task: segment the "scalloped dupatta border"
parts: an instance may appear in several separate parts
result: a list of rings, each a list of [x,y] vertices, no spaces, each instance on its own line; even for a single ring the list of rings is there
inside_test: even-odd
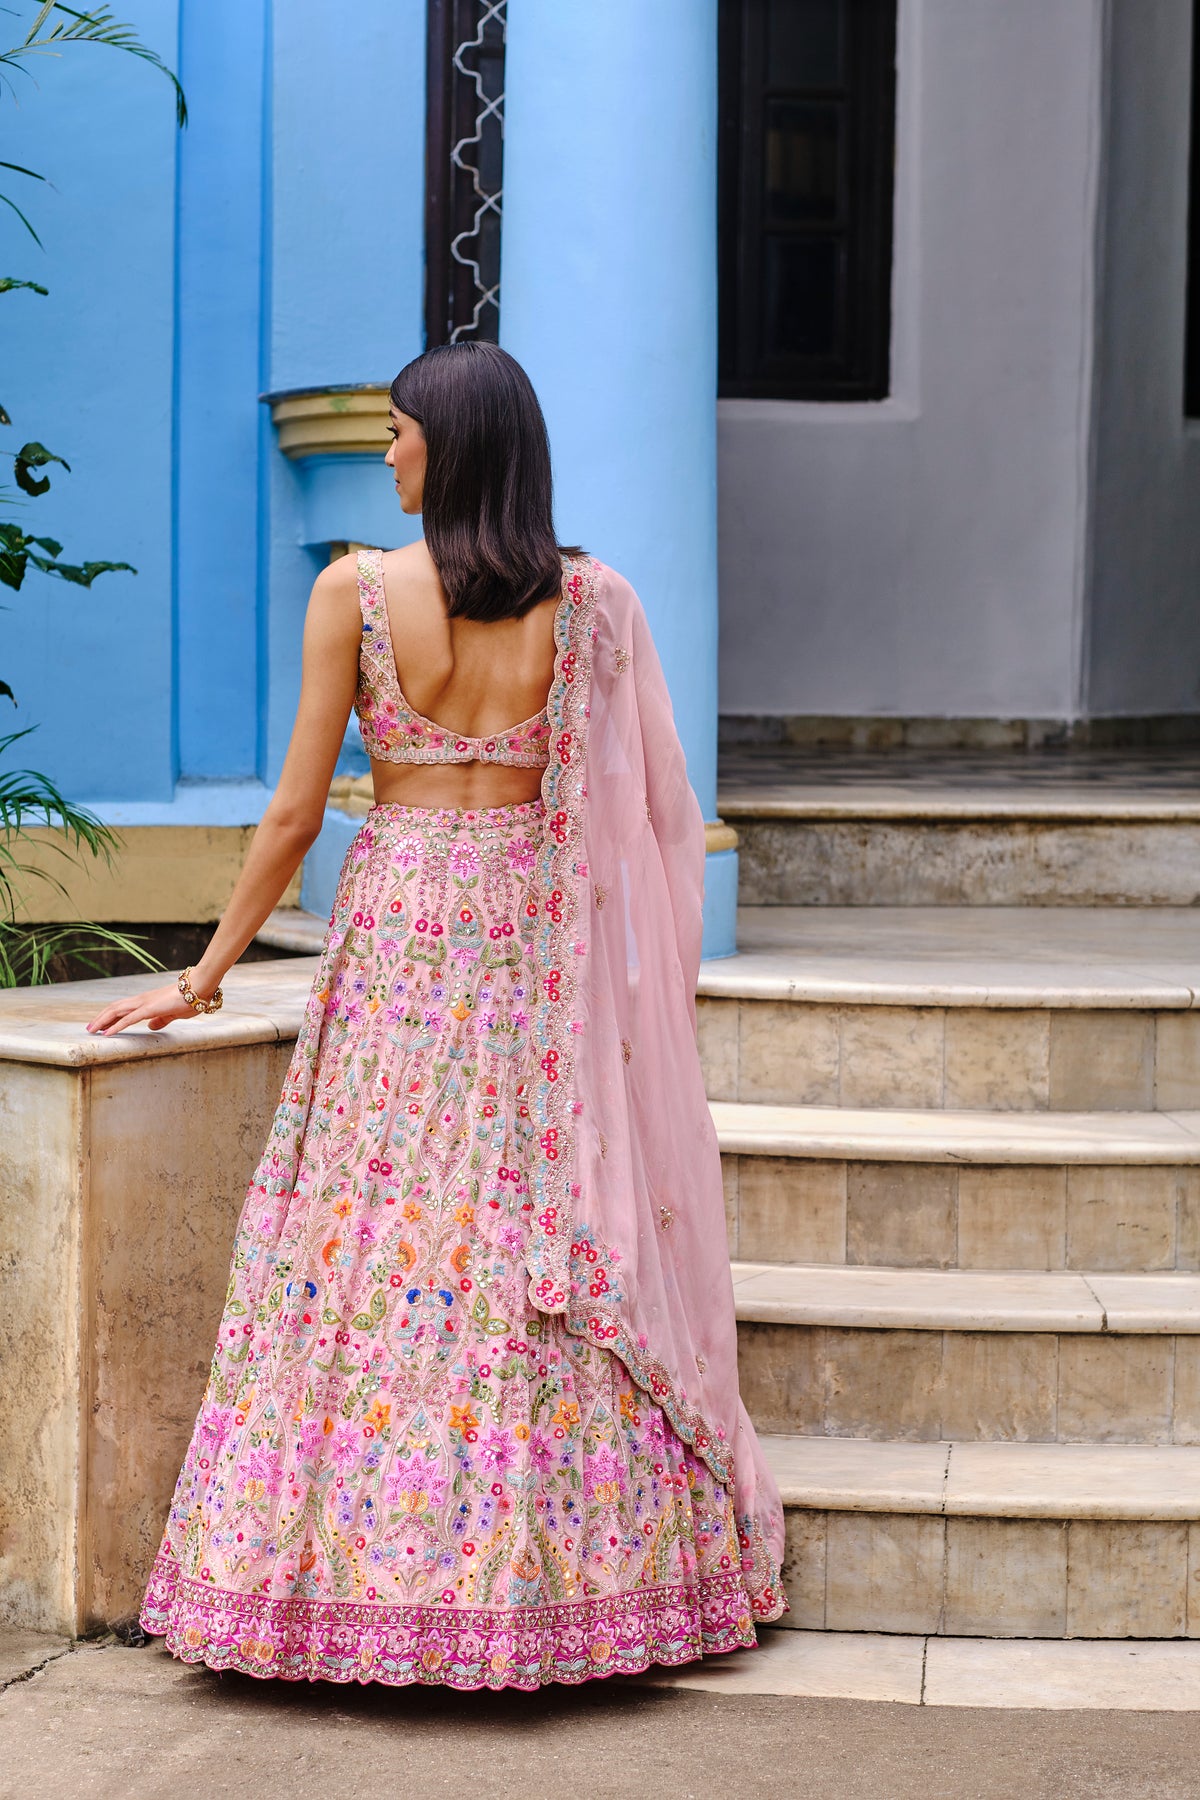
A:
[[[682,1399],[667,1367],[643,1346],[622,1314],[593,1300],[584,1312],[571,1306],[571,1229],[580,1190],[576,1175],[576,1043],[586,1024],[578,1017],[583,963],[589,949],[579,925],[579,894],[587,875],[584,818],[587,800],[586,767],[596,621],[597,562],[587,555],[579,559],[563,558],[569,569],[555,623],[555,675],[547,704],[551,733],[550,759],[541,786],[547,812],[537,870],[543,917],[535,941],[539,972],[533,1036],[538,1065],[533,1111],[539,1155],[532,1173],[533,1223],[527,1252],[530,1300],[541,1312],[563,1314],[568,1331],[616,1354],[638,1386],[663,1410],[677,1435],[701,1456],[718,1481],[733,1484],[735,1459],[725,1432]]]

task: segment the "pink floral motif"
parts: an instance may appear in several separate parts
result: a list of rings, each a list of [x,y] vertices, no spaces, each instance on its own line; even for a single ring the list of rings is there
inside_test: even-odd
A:
[[[547,764],[549,729],[545,710],[496,734],[480,737],[453,735],[414,710],[401,690],[390,635],[381,551],[372,549],[358,554],[358,578],[363,630],[358,687],[355,702],[364,747],[373,759],[383,761],[433,763],[476,761],[542,769]]]
[[[461,1688],[574,1681],[753,1643],[755,1607],[742,1559],[759,1571],[750,1522],[737,1522],[731,1498],[599,1337],[592,1342],[532,1308],[526,1289],[538,1131],[531,1100],[538,1054],[530,1035],[538,908],[524,850],[545,816],[539,801],[473,812],[376,806],[347,854],[329,932],[265,1153],[248,1191],[215,1357],[141,1617],[182,1658],[291,1678],[442,1681]],[[620,1282],[617,1261],[581,1222],[562,1250],[582,1287]],[[460,941],[485,945],[473,959],[448,953]],[[353,923],[404,918],[395,932]],[[552,1551],[532,1549],[530,1520]]]

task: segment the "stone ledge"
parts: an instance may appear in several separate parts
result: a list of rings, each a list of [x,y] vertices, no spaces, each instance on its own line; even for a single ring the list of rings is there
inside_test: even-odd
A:
[[[759,905],[738,908],[736,954],[701,965],[698,993],[711,998],[889,1006],[1006,1009],[1185,1010],[1195,1006],[1200,980],[1196,910],[1189,907],[819,906]]]
[[[1121,1275],[1085,1272],[933,1269],[733,1262],[732,1269],[737,1317],[747,1322],[875,1329],[1026,1333],[1169,1334],[1200,1334],[1200,1274],[1168,1272]]]
[[[742,823],[758,820],[844,822],[872,821],[921,824],[1022,822],[1061,823],[1102,827],[1129,824],[1200,822],[1200,800],[1164,793],[1115,793],[1081,788],[1076,794],[945,790],[889,791],[847,784],[822,788],[819,784],[793,789],[763,781],[761,785],[722,783],[717,794],[722,817]]]
[[[765,1629],[760,1631],[758,1649],[670,1669],[657,1669],[635,1679],[641,1685],[737,1696],[764,1695],[885,1702],[922,1706],[1031,1710],[1200,1712],[1200,1643],[1179,1640],[975,1638],[926,1636],[886,1632]]]
[[[1038,1166],[1069,1164],[1156,1164],[1185,1166],[1200,1163],[1200,1112],[1114,1113],[985,1112],[812,1107],[709,1101],[722,1152],[807,1159]]]
[[[787,1507],[828,1511],[933,1514],[980,1518],[1195,1521],[1200,1513],[1200,1447],[990,1442],[901,1443],[860,1439],[762,1435],[762,1445]]]
[[[87,980],[33,988],[0,990],[0,1060],[74,1068],[149,1060],[294,1039],[300,1027],[316,967],[315,959],[297,957],[235,966],[224,982],[225,1004],[219,1013],[176,1022],[158,1033],[141,1024],[108,1039],[87,1034],[86,1021],[114,998],[149,991],[171,977],[165,973]]]

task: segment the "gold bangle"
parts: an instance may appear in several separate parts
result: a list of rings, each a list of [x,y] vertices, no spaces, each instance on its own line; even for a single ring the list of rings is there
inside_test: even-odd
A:
[[[198,1014],[211,1014],[220,1010],[223,1004],[223,995],[221,987],[217,987],[210,999],[206,1000],[196,995],[191,986],[192,967],[188,966],[180,975],[178,979],[179,990],[187,1004]]]

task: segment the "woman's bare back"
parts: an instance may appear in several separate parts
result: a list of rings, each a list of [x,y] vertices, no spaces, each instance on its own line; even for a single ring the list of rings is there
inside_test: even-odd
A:
[[[531,718],[544,708],[553,678],[555,598],[541,602],[522,618],[488,623],[448,618],[445,590],[424,540],[384,554],[383,569],[389,625],[400,686],[409,705],[420,715],[465,736],[484,737]],[[371,761],[376,800],[420,806],[489,807],[531,800],[540,792],[541,770],[490,764],[400,764]]]

